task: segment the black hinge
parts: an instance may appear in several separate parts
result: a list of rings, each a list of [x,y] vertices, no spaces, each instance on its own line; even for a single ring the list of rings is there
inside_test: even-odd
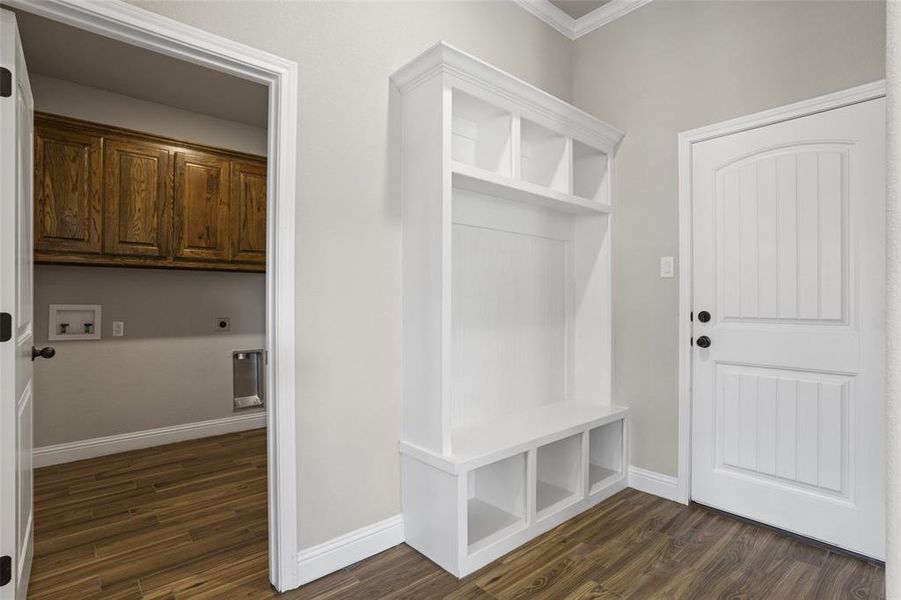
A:
[[[12,335],[12,321],[10,313],[2,312],[0,315],[0,342],[10,341]]]
[[[12,557],[7,555],[0,557],[0,587],[7,585],[12,579]]]
[[[10,70],[5,68],[0,67],[0,97],[10,97],[12,93],[12,75]]]

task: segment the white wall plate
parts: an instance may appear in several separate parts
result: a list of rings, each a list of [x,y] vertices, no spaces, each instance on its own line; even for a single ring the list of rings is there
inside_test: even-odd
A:
[[[48,341],[77,340],[101,340],[101,305],[85,305],[51,304],[49,308]]]

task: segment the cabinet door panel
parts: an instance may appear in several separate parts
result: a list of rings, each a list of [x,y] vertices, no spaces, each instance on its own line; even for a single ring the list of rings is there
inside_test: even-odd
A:
[[[240,262],[265,263],[266,255],[266,218],[267,196],[266,164],[261,162],[235,161],[232,165],[232,181],[230,210],[232,225],[232,260]]]
[[[35,249],[39,251],[93,253],[101,252],[101,137],[61,128],[53,128],[39,125],[35,129],[35,217],[34,221],[35,237]]]
[[[174,211],[175,223],[175,239],[174,258],[228,262],[230,245],[229,218],[229,161],[213,155],[198,153],[177,153],[176,158]]]
[[[171,221],[170,151],[154,143],[129,142],[106,139],[104,151],[104,213],[104,251],[111,254],[153,257],[166,257],[168,253],[168,231]]]

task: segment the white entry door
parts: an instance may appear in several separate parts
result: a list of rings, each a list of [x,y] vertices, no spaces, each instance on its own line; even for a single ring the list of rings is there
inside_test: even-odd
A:
[[[691,496],[697,502],[876,558],[884,558],[884,270],[885,102],[877,99],[697,143],[692,146],[693,265],[692,456]]]
[[[25,600],[31,563],[33,530],[32,474],[32,418],[33,268],[32,264],[33,164],[33,108],[31,92],[14,15],[7,10],[0,10],[0,147],[0,457],[0,553],[2,560],[0,575],[0,600]]]

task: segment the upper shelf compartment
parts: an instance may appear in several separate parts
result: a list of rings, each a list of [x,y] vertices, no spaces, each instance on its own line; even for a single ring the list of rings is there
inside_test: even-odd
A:
[[[511,173],[511,114],[454,88],[452,95],[452,154],[454,161],[500,175],[509,177]]]
[[[574,140],[572,149],[573,157],[573,194],[578,197],[604,204],[609,204],[609,178],[608,173],[609,169],[608,156],[604,153],[578,141]]]
[[[534,123],[526,119],[521,119],[521,176],[524,181],[560,192],[567,192],[569,186],[568,175],[569,154],[567,150],[568,142],[566,137]]]

